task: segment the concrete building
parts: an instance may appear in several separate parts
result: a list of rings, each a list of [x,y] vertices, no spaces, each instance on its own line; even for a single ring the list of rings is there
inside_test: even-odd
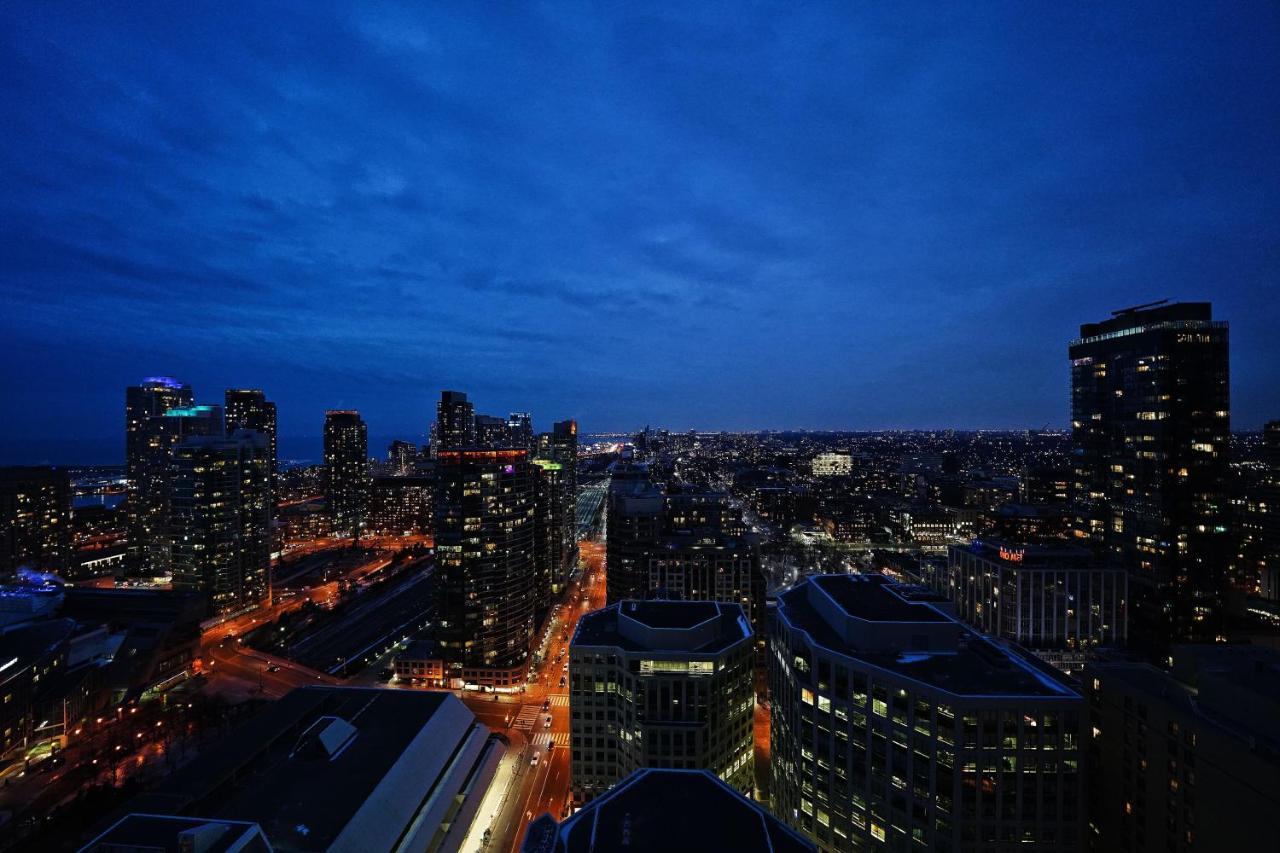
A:
[[[921,588],[896,585],[880,575],[815,575],[779,594],[771,625],[769,669],[772,692],[771,736],[774,812],[826,850],[921,849],[944,851],[1079,850],[1083,781],[1079,769],[1084,700],[1063,675],[1045,664],[987,640],[950,614],[941,596]]]
[[[148,377],[136,386],[127,386],[125,397],[125,452],[128,487],[126,570],[135,575],[160,575],[167,571],[167,550],[160,539],[166,534],[167,493],[164,475],[168,460],[160,431],[163,422],[156,420],[172,409],[187,408],[194,404],[191,386],[169,377]]]
[[[278,461],[277,430],[277,412],[275,403],[266,399],[264,392],[259,389],[227,389],[224,395],[226,430],[230,434],[241,429],[260,433],[266,437],[268,442],[268,456],[270,463],[270,476],[273,496],[278,493],[277,475]]]
[[[135,829],[156,816],[180,816],[204,821],[255,825],[273,849],[299,851],[458,851],[493,776],[504,746],[457,698],[447,693],[315,686],[298,689],[274,703],[189,764],[173,772],[159,787],[132,800],[129,816],[93,840],[84,850],[106,851],[111,838],[131,839]],[[167,848],[178,850],[176,831]]]
[[[1121,648],[1127,643],[1127,573],[1122,567],[1099,565],[1091,549],[1068,545],[1030,545],[984,538],[966,546],[951,546],[946,573],[935,577],[935,588],[954,602],[959,617],[981,632],[1018,644],[1066,671],[1078,673],[1089,656],[1099,648]]]
[[[624,601],[582,616],[571,642],[569,659],[572,787],[578,803],[597,797],[635,770],[647,767],[709,770],[738,790],[749,793],[753,785],[753,636],[743,608],[735,604],[678,601]]]

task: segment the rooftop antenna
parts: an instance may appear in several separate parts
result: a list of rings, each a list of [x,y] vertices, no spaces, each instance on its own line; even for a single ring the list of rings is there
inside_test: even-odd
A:
[[[1170,301],[1168,298],[1116,310],[1111,312],[1112,316],[1116,317],[1168,304]]]

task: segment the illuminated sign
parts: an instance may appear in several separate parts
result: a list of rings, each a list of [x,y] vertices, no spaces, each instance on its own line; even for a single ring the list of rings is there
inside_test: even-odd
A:
[[[1025,554],[1025,549],[1012,549],[1000,547],[998,553],[1000,559],[1010,562],[1019,563],[1023,561]]]

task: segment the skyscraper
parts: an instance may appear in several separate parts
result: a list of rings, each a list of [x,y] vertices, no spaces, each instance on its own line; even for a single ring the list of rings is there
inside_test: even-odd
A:
[[[985,638],[950,616],[944,597],[918,587],[897,586],[881,575],[819,575],[780,592],[770,634],[771,742],[774,812],[829,851],[894,850],[1005,851],[1020,845],[1043,851],[1078,851],[1081,844],[1083,699],[1070,680],[1042,662]]]
[[[148,416],[137,434],[141,439],[140,455],[130,463],[130,475],[128,549],[133,561],[127,568],[133,574],[140,576],[165,576],[171,571],[172,545],[170,525],[170,503],[174,476],[173,449],[188,436],[216,436],[224,433],[223,407],[216,405],[193,405],[167,409],[163,414]]]
[[[1209,303],[1155,303],[1115,312],[1110,320],[1082,325],[1080,338],[1070,344],[1074,460],[1075,534],[1131,569],[1134,610],[1130,635],[1160,652],[1176,641],[1213,640],[1220,632],[1227,566],[1230,558],[1228,475],[1230,428],[1228,329],[1226,321],[1213,319]]]
[[[348,410],[331,410],[326,413],[324,432],[325,480],[325,497],[334,532],[358,538],[368,507],[370,480],[366,425],[357,411]]]
[[[162,495],[157,493],[153,479],[158,472],[151,464],[158,424],[153,419],[173,408],[188,407],[193,404],[193,394],[190,386],[168,377],[148,377],[136,386],[126,387],[126,415],[125,430],[126,452],[126,473],[128,480],[127,524],[128,546],[126,565],[131,572],[145,573],[151,568],[147,555],[151,538],[158,532],[157,521],[162,508],[160,504]]]
[[[474,418],[475,430],[475,439],[474,443],[478,446],[506,446],[507,442],[507,423],[503,418],[481,414],[476,414]]]
[[[225,394],[225,417],[227,434],[243,429],[259,432],[267,437],[271,474],[273,496],[276,490],[276,481],[278,461],[277,438],[277,415],[275,403],[267,400],[263,391],[259,389],[226,389]]]
[[[72,568],[71,516],[72,496],[69,474],[65,469],[40,466],[0,468],[0,576],[8,576],[23,566],[68,577]]]
[[[749,793],[754,784],[753,744],[753,635],[745,613],[739,605],[683,601],[624,601],[582,616],[572,639],[569,658],[572,788],[579,803],[597,797],[635,770],[650,766],[710,770],[739,791]]]
[[[433,447],[440,450],[474,446],[477,442],[474,406],[469,402],[466,393],[446,390],[442,392],[437,407],[437,417]]]
[[[171,528],[173,543],[173,588],[199,591],[207,597],[212,614],[230,613],[268,599],[270,590],[271,519],[272,515],[270,448],[268,436],[257,431],[239,430],[227,436],[189,436],[174,448],[174,481],[171,500]]]
[[[511,412],[507,420],[507,440],[513,446],[533,449],[534,439],[531,414],[524,412]]]
[[[456,448],[439,451],[437,457],[435,505],[436,578],[439,622],[436,637],[450,679],[513,690],[523,684],[533,630],[535,574],[533,552],[535,502],[534,479],[527,451],[522,448]]]

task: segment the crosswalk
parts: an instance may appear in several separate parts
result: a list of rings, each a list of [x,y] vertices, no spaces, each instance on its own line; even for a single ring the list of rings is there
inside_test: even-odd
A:
[[[555,733],[546,732],[535,735],[532,739],[532,743],[537,747],[545,749],[550,743],[554,742],[557,747],[567,747],[570,742],[570,735],[566,732],[559,732]]]
[[[550,698],[550,702],[553,707],[567,707],[569,704],[569,698],[567,694],[553,694]]]
[[[540,708],[536,705],[523,705],[520,712],[512,723],[512,727],[518,729],[526,731],[532,730],[533,726],[538,722],[540,714]]]

